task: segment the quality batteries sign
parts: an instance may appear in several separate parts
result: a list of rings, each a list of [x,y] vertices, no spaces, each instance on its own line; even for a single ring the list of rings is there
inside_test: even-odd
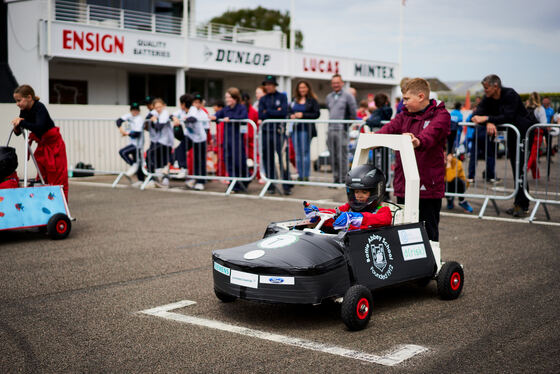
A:
[[[184,42],[182,37],[115,29],[53,22],[52,27],[52,54],[56,56],[93,60],[163,65],[168,66],[184,66]]]

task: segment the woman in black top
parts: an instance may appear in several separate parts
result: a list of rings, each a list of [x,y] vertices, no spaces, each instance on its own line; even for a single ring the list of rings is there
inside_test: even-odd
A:
[[[308,181],[310,173],[310,144],[313,137],[317,136],[316,128],[314,123],[294,123],[292,130],[292,140],[295,150],[296,162],[296,166],[298,170],[298,180],[303,181]],[[319,104],[310,84],[306,81],[302,80],[297,83],[293,99],[289,106],[288,111],[291,119],[315,119],[319,118],[320,114]]]
[[[62,185],[66,199],[68,199],[68,177],[66,151],[65,145],[58,127],[56,127],[47,110],[44,104],[39,101],[39,97],[36,96],[32,87],[28,85],[21,85],[15,90],[13,95],[17,105],[20,109],[19,117],[15,118],[12,122],[15,135],[21,135],[23,128],[31,132],[29,140],[37,142],[37,147],[34,153],[39,169],[46,183],[50,185]]]

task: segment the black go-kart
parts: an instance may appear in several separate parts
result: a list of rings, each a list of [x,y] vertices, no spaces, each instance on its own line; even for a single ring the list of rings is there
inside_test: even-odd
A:
[[[439,296],[443,299],[455,299],[461,294],[464,280],[463,267],[457,262],[441,262],[439,243],[429,241],[423,223],[417,221],[417,204],[412,203],[413,207],[407,212],[402,210],[403,206],[392,205],[394,225],[386,227],[337,232],[322,227],[324,222],[334,217],[333,213],[319,212],[319,221],[314,228],[310,228],[311,220],[303,219],[272,223],[267,227],[263,240],[232,248],[213,251],[213,274],[215,295],[223,302],[231,302],[240,299],[263,302],[297,304],[319,304],[329,300],[341,303],[341,318],[350,330],[360,330],[367,326],[373,309],[372,290],[412,281],[427,285],[430,280],[436,279]],[[407,194],[407,202],[419,199],[417,194]],[[404,147],[414,155],[411,147]]]

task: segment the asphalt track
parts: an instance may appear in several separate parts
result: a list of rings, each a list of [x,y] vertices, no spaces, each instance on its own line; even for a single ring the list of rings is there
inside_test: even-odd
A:
[[[71,184],[70,205],[72,215],[76,217],[70,238],[53,242],[38,232],[0,232],[0,373],[72,372],[221,373],[344,373],[384,372],[394,373],[560,373],[560,301],[559,275],[560,227],[513,222],[479,220],[453,216],[442,216],[440,231],[443,259],[461,261],[465,270],[465,287],[460,298],[451,302],[438,299],[434,282],[424,288],[410,284],[375,292],[374,313],[367,330],[349,333],[339,318],[339,306],[282,306],[237,301],[227,305],[215,299],[212,286],[211,251],[260,239],[268,222],[302,216],[301,203],[296,200],[251,199],[202,193],[108,188]],[[172,311],[181,315],[215,321],[380,356],[402,345],[419,345],[428,350],[391,367],[187,323],[179,322],[137,312],[187,299],[197,303]]]

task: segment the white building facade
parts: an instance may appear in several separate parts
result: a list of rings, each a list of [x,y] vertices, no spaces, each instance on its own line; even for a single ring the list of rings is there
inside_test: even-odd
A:
[[[250,30],[220,25],[195,26],[194,15],[194,0],[167,1],[168,8],[152,0],[133,2],[135,6],[149,11],[140,11],[127,8],[128,1],[77,0],[73,1],[39,0],[4,0],[8,5],[8,63],[18,83],[31,84],[45,102],[67,104],[120,105],[142,100],[146,96],[161,96],[173,106],[181,93],[197,91],[202,93],[210,103],[221,98],[228,87],[234,86],[253,95],[255,87],[269,74],[277,76],[281,90],[291,94],[292,88],[300,78],[310,82],[322,103],[330,90],[330,77],[337,73],[358,92],[358,99],[380,92],[391,96],[400,79],[399,65],[395,63],[314,54],[286,48],[284,35],[279,31]]]

